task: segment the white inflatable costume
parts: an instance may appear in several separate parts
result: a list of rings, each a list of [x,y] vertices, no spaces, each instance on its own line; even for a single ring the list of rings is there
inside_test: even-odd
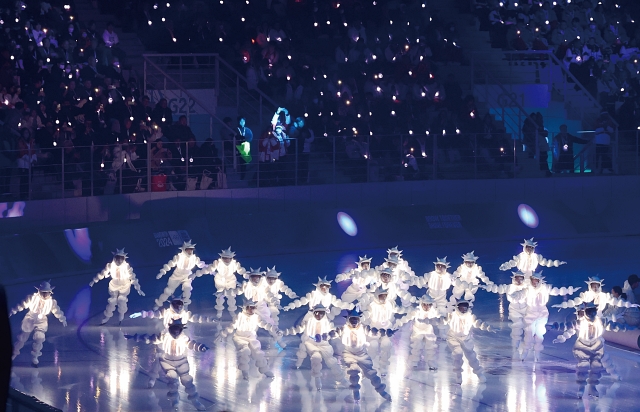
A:
[[[162,320],[163,327],[167,329],[174,321],[179,319],[184,326],[189,322],[194,323],[213,323],[217,321],[212,318],[195,314],[190,311],[184,309],[184,303],[181,296],[170,298],[170,304],[168,308],[164,308],[154,311],[143,311],[134,313],[130,315],[130,318],[136,318],[140,317],[145,318],[156,318]]]
[[[421,277],[417,277],[415,285],[421,288],[428,288],[427,292],[434,301],[437,309],[445,317],[450,310],[447,300],[447,292],[453,287],[456,282],[453,276],[446,271],[450,266],[445,257],[443,259],[437,258],[434,263],[435,267],[433,271],[426,273]],[[439,330],[439,335],[441,339],[447,339],[447,333],[448,325],[445,323]]]
[[[262,328],[268,331],[274,338],[278,339],[282,336],[282,332],[278,331],[275,327],[264,322],[260,319],[256,312],[257,305],[254,301],[246,300],[243,311],[239,313],[232,324],[227,328],[221,331],[220,337],[226,337],[231,334],[238,353],[238,369],[242,372],[243,379],[247,380],[249,376],[250,361],[253,359],[260,373],[268,377],[273,377],[273,373],[268,368],[267,360],[264,353],[261,348],[261,344],[257,337],[257,332],[258,328]]]
[[[250,270],[247,274],[249,280],[243,282],[237,289],[235,295],[244,295],[246,299],[255,302],[256,306],[256,312],[262,321],[273,326],[277,325],[271,317],[271,312],[268,301],[271,297],[266,287],[266,282],[264,278],[265,272],[259,268],[257,269],[250,268]]]
[[[322,304],[318,304],[312,310],[313,316],[307,318],[297,327],[287,329],[283,334],[288,335],[301,334],[301,342],[297,352],[297,357],[296,368],[300,368],[305,358],[309,356],[311,363],[311,377],[314,378],[315,384],[319,391],[322,387],[321,378],[322,362],[324,361],[327,366],[338,380],[342,379],[342,372],[334,356],[334,352],[332,347],[328,341],[329,338],[328,333],[334,329],[333,323],[329,321],[326,315],[326,309]]]
[[[534,350],[534,360],[539,360],[539,355],[543,348],[543,342],[549,314],[547,304],[550,296],[557,296],[570,295],[579,290],[581,288],[567,287],[556,288],[544,282],[544,277],[540,274],[543,272],[535,272],[531,274],[529,284],[524,288],[511,294],[512,302],[523,302],[527,305],[524,321],[525,328],[524,333],[524,345],[521,345],[521,361],[527,358],[529,351]]]
[[[181,286],[185,306],[189,306],[192,287],[192,271],[194,267],[204,268],[204,263],[194,254],[195,245],[189,241],[183,243],[180,253],[176,254],[168,263],[164,265],[155,278],[160,279],[169,271],[173,268],[175,268],[168,280],[168,283],[160,297],[155,302],[154,311],[161,307],[168,297],[172,295],[179,286]]]
[[[502,264],[499,268],[500,270],[505,271],[514,268],[516,268],[525,274],[527,278],[537,269],[538,265],[548,267],[557,267],[567,263],[563,261],[547,259],[535,252],[535,248],[537,247],[537,243],[532,238],[528,240],[526,238],[522,244],[524,250],[509,261]]]
[[[610,293],[602,291],[603,281],[597,276],[589,277],[587,281],[588,289],[580,293],[580,295],[576,298],[565,301],[560,304],[554,305],[552,307],[561,309],[577,307],[582,304],[592,303],[598,308],[598,316],[602,316],[607,304],[617,307],[628,308],[636,307],[639,305],[628,302],[623,299],[613,297]],[[608,319],[615,322],[615,319]]]
[[[227,306],[229,313],[233,316],[236,310],[236,296],[237,280],[236,275],[246,276],[246,271],[235,258],[235,253],[230,248],[223,250],[219,253],[220,258],[211,263],[203,269],[196,271],[195,277],[199,277],[205,274],[212,274],[214,277],[216,303],[217,317],[221,319],[224,308],[224,301],[227,300]]]
[[[104,313],[104,317],[101,324],[105,324],[113,315],[117,305],[119,316],[119,322],[122,322],[127,311],[128,296],[132,285],[140,296],[145,296],[141,289],[138,281],[132,268],[126,260],[127,254],[124,249],[116,249],[112,262],[107,263],[104,269],[93,278],[89,285],[91,287],[102,279],[111,277],[108,288],[109,294],[108,303]]]
[[[193,382],[193,378],[189,373],[190,369],[187,354],[188,350],[192,350],[196,352],[204,352],[209,349],[204,345],[188,338],[182,331],[186,328],[178,318],[171,324],[167,330],[158,335],[124,335],[128,339],[132,339],[138,342],[144,342],[148,344],[156,344],[162,349],[162,353],[157,360],[149,374],[148,388],[153,388],[161,370],[167,380],[167,385],[169,389],[167,395],[173,407],[177,407],[179,399],[178,389],[179,385],[178,380],[183,385],[190,401],[199,410],[207,410],[200,401],[196,388]]]
[[[410,346],[411,350],[409,360],[412,367],[417,368],[424,351],[424,360],[430,370],[437,370],[435,359],[437,348],[437,337],[434,331],[434,326],[442,326],[444,318],[435,305],[435,300],[426,293],[418,301],[418,305],[411,310],[408,315],[398,320],[396,325],[396,329],[409,322],[413,322],[412,325],[410,339]]]
[[[58,305],[56,300],[52,298],[53,291],[54,287],[51,287],[50,282],[44,281],[36,289],[38,290],[10,311],[9,317],[25,309],[29,309],[22,321],[21,328],[22,332],[18,336],[17,340],[14,345],[12,359],[15,359],[33,331],[32,360],[32,366],[36,367],[39,363],[38,358],[42,355],[41,351],[45,340],[45,334],[48,329],[48,315],[52,314],[66,327],[67,323],[63,312]]]
[[[312,285],[316,286],[316,289],[304,296],[288,304],[283,310],[288,311],[306,305],[311,309],[321,303],[327,310],[327,316],[330,321],[344,309],[350,310],[354,308],[354,304],[345,302],[329,292],[331,281],[326,279],[326,275],[324,278],[318,278],[318,283]],[[312,312],[310,310],[305,317],[306,318],[312,316]]]
[[[342,282],[351,279],[352,282],[342,295],[340,300],[350,303],[359,299],[366,291],[367,286],[377,278],[376,270],[371,268],[371,259],[366,256],[360,257],[356,268],[344,273],[338,274],[336,277],[336,282]]]
[[[527,307],[527,303],[525,299],[515,300],[512,296],[514,293],[526,287],[525,280],[525,273],[518,271],[512,272],[512,283],[499,285],[492,283],[482,287],[487,291],[492,293],[505,294],[509,303],[508,310],[508,317],[510,321],[512,343],[515,349],[518,348],[523,338],[525,324],[524,323]]]
[[[462,298],[472,303],[475,299],[475,294],[477,291],[481,280],[486,284],[492,284],[480,266],[476,264],[478,257],[474,255],[474,251],[462,255],[463,262],[452,275],[455,280],[451,298],[452,302]]]
[[[281,300],[283,294],[292,299],[296,299],[298,295],[280,279],[281,272],[277,272],[275,266],[271,268],[267,268],[265,279],[264,287],[269,298],[268,306],[271,312],[271,320],[272,318],[277,326],[279,322],[279,315],[281,307]]]

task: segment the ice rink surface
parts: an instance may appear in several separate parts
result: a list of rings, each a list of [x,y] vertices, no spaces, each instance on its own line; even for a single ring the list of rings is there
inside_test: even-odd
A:
[[[386,403],[365,380],[361,400],[357,405],[344,400],[350,392],[344,384],[337,386],[327,369],[323,368],[323,390],[316,390],[311,378],[308,358],[299,370],[295,369],[296,350],[300,341],[299,337],[285,337],[286,349],[279,352],[264,333],[259,335],[276,378],[262,378],[254,368],[248,381],[243,380],[236,367],[236,351],[231,340],[213,344],[216,327],[229,325],[230,319],[226,313],[221,324],[189,324],[187,332],[190,337],[211,347],[208,352],[189,354],[192,376],[204,404],[212,411],[450,411],[630,411],[639,410],[640,377],[639,353],[607,344],[605,348],[615,363],[623,380],[617,383],[605,375],[598,387],[600,398],[576,398],[575,361],[571,351],[575,337],[564,344],[551,344],[557,333],[547,331],[541,360],[534,364],[532,356],[526,363],[513,358],[505,297],[479,290],[473,311],[476,316],[501,330],[497,334],[475,331],[476,350],[488,380],[481,385],[465,364],[462,385],[455,384],[447,342],[439,342],[438,370],[434,372],[422,367],[413,370],[407,365],[410,325],[406,325],[394,335],[390,371],[383,379],[393,400]],[[89,290],[88,283],[96,273],[62,275],[53,279],[54,295],[70,321],[66,329],[51,315],[39,369],[30,367],[31,339],[14,362],[12,386],[65,411],[171,411],[166,395],[167,387],[161,378],[154,389],[147,389],[148,374],[155,355],[153,346],[125,340],[124,334],[160,332],[159,320],[126,318],[118,327],[117,315],[105,326],[99,325],[108,296],[106,279]],[[555,286],[584,286],[588,276],[598,275],[605,280],[604,291],[623,283],[627,276],[637,270],[638,237],[604,237],[566,240],[541,240],[537,252],[547,258],[565,260],[569,264],[556,268],[544,268],[547,282]],[[359,254],[373,256],[373,264],[380,265],[387,253],[384,249],[301,253],[261,256],[238,250],[236,258],[245,268],[274,266],[282,273],[281,277],[299,296],[311,291],[318,276],[334,278],[337,273],[354,265]],[[517,241],[467,244],[459,243],[405,247],[403,254],[417,275],[432,270],[434,258],[447,256],[454,270],[461,261],[461,254],[474,250],[484,271],[495,283],[509,283],[511,273],[498,271],[498,266],[522,250]],[[154,280],[162,264],[139,267],[132,263],[146,297],[139,297],[132,289],[128,311],[150,310],[166,284],[166,278]],[[194,280],[193,303],[188,310],[203,315],[215,316],[212,277],[206,276]],[[7,286],[9,304],[13,306],[34,291],[34,282],[28,281]],[[306,312],[305,307],[280,315],[280,329],[290,327]],[[572,310],[559,311],[550,307],[550,322],[563,320]],[[195,411],[181,387],[179,410]],[[13,334],[15,339],[24,311],[12,317]],[[341,295],[347,284],[332,285],[332,292]],[[206,244],[197,244],[196,254],[208,248]],[[549,305],[561,302],[563,297],[552,297]],[[167,249],[167,261],[175,251]],[[345,319],[338,317],[335,323],[343,323]],[[424,291],[411,289],[415,295]]]

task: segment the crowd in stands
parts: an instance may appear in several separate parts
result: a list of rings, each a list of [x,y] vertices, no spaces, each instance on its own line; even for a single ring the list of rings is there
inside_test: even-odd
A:
[[[640,119],[638,115],[640,106],[640,32],[636,21],[640,21],[640,2],[632,0],[533,0],[475,0],[477,15],[480,21],[480,29],[490,31],[492,46],[509,50],[524,51],[551,50],[580,83],[593,95],[608,112],[615,116],[622,130],[635,129]]]

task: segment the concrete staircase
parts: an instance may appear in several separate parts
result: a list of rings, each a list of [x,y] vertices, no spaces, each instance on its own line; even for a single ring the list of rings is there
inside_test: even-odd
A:
[[[136,33],[127,33],[123,32],[114,16],[101,13],[96,4],[90,0],[75,0],[75,8],[81,23],[88,24],[91,20],[95,21],[100,36],[110,20],[115,24],[115,31],[119,37],[120,47],[126,54],[126,61],[122,62],[123,75],[127,81],[131,77],[136,78],[140,84],[143,74],[143,63],[142,54],[146,51]]]

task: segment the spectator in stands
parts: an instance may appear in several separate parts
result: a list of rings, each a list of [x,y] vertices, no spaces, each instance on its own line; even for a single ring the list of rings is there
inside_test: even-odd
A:
[[[152,112],[151,118],[158,126],[163,128],[163,130],[167,130],[169,126],[171,126],[173,122],[173,117],[172,110],[168,107],[168,103],[165,98],[161,98],[157,104]]]
[[[554,137],[554,149],[555,171],[561,173],[565,172],[568,173],[573,173],[575,168],[574,163],[573,143],[582,144],[587,144],[589,141],[585,139],[578,138],[568,133],[567,125],[560,125],[560,133]]]
[[[596,152],[596,157],[594,167],[598,173],[612,173],[612,162],[610,146],[611,144],[611,135],[614,131],[612,120],[607,112],[603,111],[596,121],[595,130],[595,135],[594,139],[596,147],[595,154]]]
[[[631,274],[625,282],[623,288],[623,292],[627,294],[627,300],[632,303],[640,303],[640,278],[635,274]]]

